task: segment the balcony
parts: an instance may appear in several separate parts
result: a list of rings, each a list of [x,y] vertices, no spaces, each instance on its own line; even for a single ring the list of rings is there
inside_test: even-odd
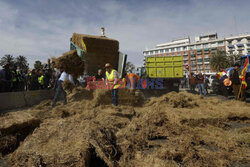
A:
[[[197,52],[197,55],[201,55],[203,53],[201,52]]]
[[[204,62],[205,65],[207,65],[211,62]]]
[[[188,57],[184,57],[183,60],[188,60]]]
[[[202,62],[197,62],[198,65],[202,65],[204,63]]]
[[[196,60],[196,57],[191,57],[190,59],[192,60]]]

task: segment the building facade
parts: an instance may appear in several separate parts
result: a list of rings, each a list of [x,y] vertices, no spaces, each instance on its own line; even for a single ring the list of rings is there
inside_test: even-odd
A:
[[[183,55],[183,65],[184,73],[192,72],[196,74],[200,72],[207,74],[213,73],[210,68],[209,63],[212,55],[219,51],[225,51],[229,54],[240,54],[245,55],[250,54],[250,34],[228,37],[229,38],[218,39],[217,33],[210,34],[202,35],[195,37],[194,42],[191,42],[189,37],[181,39],[173,40],[172,42],[156,45],[156,47],[152,49],[146,50],[143,53],[145,57],[152,56],[174,56]],[[186,68],[188,65],[188,71]]]

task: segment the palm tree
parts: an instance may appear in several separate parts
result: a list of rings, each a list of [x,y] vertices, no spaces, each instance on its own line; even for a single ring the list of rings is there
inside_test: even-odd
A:
[[[15,63],[17,66],[17,68],[18,66],[20,70],[26,71],[28,68],[28,63],[26,57],[25,57],[21,55],[20,55],[16,58]]]
[[[38,70],[42,69],[43,67],[41,61],[35,61],[34,68]]]
[[[231,62],[229,55],[228,57],[225,51],[218,51],[214,54],[213,54],[210,60],[210,68],[214,71],[219,71],[219,68],[224,68],[222,69],[230,67],[232,63]]]
[[[12,55],[8,54],[6,55],[5,55],[1,58],[0,63],[1,66],[6,66],[4,65],[9,64],[11,67],[14,66],[15,63],[14,58]]]
[[[135,69],[135,67],[131,62],[127,62],[126,65],[125,69],[126,73],[132,73]]]

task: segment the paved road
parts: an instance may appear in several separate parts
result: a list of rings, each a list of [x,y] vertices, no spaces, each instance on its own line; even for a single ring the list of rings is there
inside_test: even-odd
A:
[[[225,100],[234,100],[234,96],[232,95],[229,96],[229,99],[224,99],[222,95],[213,94],[211,89],[209,89],[208,92],[207,97],[217,97],[222,100],[224,101]],[[186,91],[190,92],[190,89],[188,88],[180,88],[180,91]],[[249,103],[250,103],[250,97],[248,96],[247,95],[246,102]],[[194,94],[198,94],[198,89],[197,88],[195,89],[196,93]]]

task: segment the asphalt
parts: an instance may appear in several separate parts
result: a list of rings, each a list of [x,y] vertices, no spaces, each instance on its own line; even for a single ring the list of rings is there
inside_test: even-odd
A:
[[[224,96],[220,95],[214,94],[211,89],[208,89],[208,95],[207,93],[206,97],[217,97],[217,98],[222,100],[223,101],[227,101],[234,100],[234,98],[233,94],[229,95],[227,100],[226,98],[225,100]],[[190,88],[180,88],[180,91],[186,91],[192,93],[194,93],[190,91]],[[246,102],[249,103],[250,103],[250,96],[248,95],[246,99]],[[199,94],[198,90],[196,87],[194,94]]]

